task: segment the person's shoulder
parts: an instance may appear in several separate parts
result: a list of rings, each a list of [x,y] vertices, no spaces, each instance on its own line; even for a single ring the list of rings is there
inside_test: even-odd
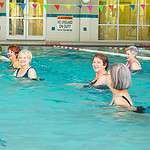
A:
[[[34,79],[37,78],[36,70],[35,69],[31,67],[28,71],[28,76],[30,79]]]
[[[132,63],[132,67],[137,68],[137,70],[141,69],[141,65],[139,61],[137,60]],[[135,68],[135,70],[136,70],[136,69]]]
[[[28,73],[35,73],[36,71],[32,66],[30,69],[29,67]]]

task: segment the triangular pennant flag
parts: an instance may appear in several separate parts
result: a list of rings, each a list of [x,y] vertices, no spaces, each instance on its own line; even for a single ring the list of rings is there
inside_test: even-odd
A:
[[[123,13],[124,12],[124,8],[125,6],[124,5],[120,5],[120,9]]]
[[[78,6],[81,10],[82,6],[81,4],[77,4],[77,8]]]
[[[57,10],[61,9],[60,8],[60,5],[58,4],[56,4],[54,5]]]
[[[109,9],[112,11],[114,7],[114,5],[109,5]]]
[[[21,5],[22,10],[24,10],[24,9],[26,5],[27,4],[23,3]]]
[[[103,5],[99,5],[99,9],[102,13],[104,6]]]
[[[133,11],[135,7],[135,5],[133,4],[131,4],[130,7]]]
[[[33,3],[32,6],[34,9],[38,6],[37,5],[36,3]]]
[[[45,9],[47,9],[49,5],[47,4],[45,4],[43,5]]]
[[[91,12],[92,12],[92,10],[93,6],[90,4],[86,7],[88,7],[88,11]]]
[[[145,4],[141,4],[142,9],[144,10],[145,6]]]
[[[9,3],[9,4],[11,8],[15,8],[16,7],[16,3],[14,2],[13,2]]]
[[[4,4],[4,2],[0,2],[0,7],[2,8]]]
[[[66,4],[65,7],[70,10],[71,9],[71,5],[70,4]]]

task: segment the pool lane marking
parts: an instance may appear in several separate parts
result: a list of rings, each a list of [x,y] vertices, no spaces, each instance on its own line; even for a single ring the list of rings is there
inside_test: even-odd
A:
[[[97,52],[101,53],[115,56],[119,56],[126,57],[126,54],[116,53],[104,51],[95,50],[87,49],[73,47],[65,46],[57,46],[55,45],[52,47],[57,48],[64,49],[68,49],[82,51],[93,53],[99,53]],[[141,56],[137,56],[137,58],[145,60],[150,60],[150,57]]]

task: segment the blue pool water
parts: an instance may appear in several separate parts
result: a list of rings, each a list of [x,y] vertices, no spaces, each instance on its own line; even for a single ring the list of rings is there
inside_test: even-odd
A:
[[[9,63],[4,62],[0,62],[0,144],[0,149],[9,150],[89,150],[97,150],[101,149],[108,150],[150,150],[150,113],[140,114],[129,112],[118,112],[115,107],[111,107],[108,105],[111,100],[111,93],[108,91],[98,90],[90,88],[81,88],[73,86],[67,86],[68,83],[80,83],[87,82],[95,77],[91,66],[92,58],[94,54],[90,53],[56,49],[48,47],[28,47],[32,51],[34,56],[32,66],[35,67],[40,77],[46,79],[43,81],[29,81],[17,79],[12,76],[12,71],[9,66]],[[141,61],[144,72],[137,74],[133,74],[132,79],[132,85],[129,91],[134,101],[135,105],[142,105],[146,107],[150,106],[150,70],[149,61]],[[117,62],[125,62],[125,58],[109,56],[110,64]]]

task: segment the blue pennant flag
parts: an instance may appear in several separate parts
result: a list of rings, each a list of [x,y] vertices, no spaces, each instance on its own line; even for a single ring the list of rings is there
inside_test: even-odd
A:
[[[82,7],[82,5],[78,3],[74,4],[81,9]]]
[[[21,5],[22,10],[24,10],[24,9],[26,5],[27,4],[23,3]]]
[[[133,11],[135,7],[135,5],[131,4],[130,7]]]

